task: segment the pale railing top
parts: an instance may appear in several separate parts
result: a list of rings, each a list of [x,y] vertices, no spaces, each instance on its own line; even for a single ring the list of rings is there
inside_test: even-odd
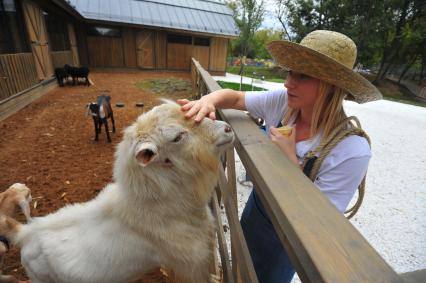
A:
[[[242,162],[256,187],[262,201],[282,242],[290,256],[300,278],[305,282],[403,282],[402,278],[385,262],[377,252],[350,223],[330,202],[299,169],[290,162],[279,150],[258,128],[244,112],[235,110],[220,110],[219,114],[222,119],[230,124],[236,135],[235,147]],[[193,59],[192,65],[196,68],[191,72],[197,72],[197,82],[203,82],[207,93],[221,88],[206,71]]]

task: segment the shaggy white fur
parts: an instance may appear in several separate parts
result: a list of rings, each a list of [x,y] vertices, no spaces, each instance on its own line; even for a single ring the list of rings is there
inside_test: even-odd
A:
[[[125,130],[124,137],[116,152],[114,168],[114,182],[106,186],[96,198],[86,203],[70,205],[44,217],[35,218],[29,224],[23,225],[10,218],[4,216],[0,217],[0,232],[21,247],[21,255],[22,263],[33,283],[70,282],[127,282],[139,278],[146,272],[162,264],[174,270],[181,278],[190,282],[209,282],[208,264],[211,254],[211,248],[214,230],[212,215],[207,205],[217,181],[220,155],[233,141],[234,136],[230,127],[224,122],[205,119],[198,124],[184,118],[177,104],[168,102],[157,107],[139,117],[136,122]]]

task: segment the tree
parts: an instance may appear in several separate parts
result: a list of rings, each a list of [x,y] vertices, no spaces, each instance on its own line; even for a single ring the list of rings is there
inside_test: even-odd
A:
[[[271,59],[271,54],[267,51],[266,46],[268,43],[274,40],[279,40],[283,38],[283,32],[270,29],[263,29],[256,32],[255,32],[253,40],[253,58]]]
[[[275,0],[277,11],[285,10],[284,17],[279,21],[287,23],[286,29],[292,34],[292,39],[298,42],[308,33],[317,29],[325,29],[337,31],[347,35],[353,39],[358,48],[358,63],[368,66],[379,65],[379,71],[374,83],[381,80],[397,64],[405,66],[406,73],[410,66],[418,65],[422,70],[419,74],[422,78],[426,58],[424,44],[425,35],[426,2],[422,0]],[[284,9],[279,5],[285,5]]]
[[[289,26],[288,28],[287,18],[289,18],[289,12],[290,0],[275,0],[275,4],[276,8],[274,12],[275,17],[276,17],[281,24],[281,25],[286,36],[289,41],[292,41],[292,35],[291,37]]]
[[[253,38],[255,33],[259,28],[262,22],[265,13],[263,0],[258,4],[256,0],[238,0],[229,2],[228,5],[233,11],[233,16],[236,23],[240,30],[240,36],[236,40],[236,44],[240,46],[239,55],[241,61],[239,74],[241,75],[243,72],[244,64],[243,63],[249,52],[253,47]],[[241,81],[240,88],[242,84],[242,76]]]

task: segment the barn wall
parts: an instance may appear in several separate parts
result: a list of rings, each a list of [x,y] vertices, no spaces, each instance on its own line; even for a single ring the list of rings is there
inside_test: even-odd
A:
[[[191,58],[195,58],[205,69],[217,73],[224,73],[226,68],[226,58],[228,42],[226,38],[209,37],[199,34],[184,33],[183,35],[191,37],[194,39],[189,43],[184,43],[168,42],[168,35],[177,33],[164,30],[156,30],[143,28],[121,27],[115,27],[121,30],[121,37],[96,36],[86,35],[84,38],[87,48],[87,61],[90,67],[126,67],[151,70],[190,70],[190,66]],[[205,46],[196,44],[194,38],[210,38],[210,46]],[[84,42],[79,45],[80,58],[83,62],[84,60]],[[87,30],[91,26],[85,26]]]
[[[31,103],[33,101],[39,98],[47,93],[51,90],[57,87],[57,83],[54,78],[50,78],[50,79],[42,81],[38,83],[34,84],[30,87],[21,92],[16,93],[12,96],[2,100],[0,100],[0,121],[12,115]]]
[[[32,53],[20,53],[16,54],[10,54],[0,55],[0,101],[5,99],[38,83],[39,81],[36,70],[34,59]]]
[[[156,69],[166,69],[167,67],[167,33],[163,31],[155,31],[155,34],[154,41]]]
[[[124,63],[125,67],[136,67],[136,49],[135,34],[135,30],[131,28],[124,28],[122,31],[123,45],[124,59]]]
[[[221,38],[213,37],[215,38],[211,38],[210,47],[210,64],[208,70],[214,72],[225,72],[226,68],[226,58],[227,54],[228,42],[229,40],[225,38]]]
[[[85,66],[89,66],[88,52],[87,43],[86,26],[81,24],[75,25],[77,43],[79,59],[81,65]]]
[[[74,65],[73,59],[73,55],[72,51],[53,51],[51,52],[53,67],[55,68],[62,67],[66,64],[70,65]]]
[[[90,66],[97,67],[124,67],[124,63],[123,42],[122,38],[107,37],[95,36],[87,36],[88,57]]]
[[[16,12],[16,17],[26,32],[21,32],[11,35],[15,37],[22,36],[31,44],[31,52],[23,53],[16,50],[9,50],[10,54],[0,54],[0,102],[17,99],[16,95],[30,90],[39,89],[44,89],[47,82],[52,86],[53,67],[61,67],[65,64],[78,65],[78,53],[74,31],[74,20],[56,6],[49,1],[31,0],[17,1]],[[58,40],[59,25],[51,24],[54,18],[59,19],[63,24],[65,35],[61,37],[63,41]],[[19,106],[12,109],[16,109],[25,104],[29,101],[21,96]],[[18,29],[12,29],[11,33],[17,33]],[[38,95],[43,92],[37,92]]]

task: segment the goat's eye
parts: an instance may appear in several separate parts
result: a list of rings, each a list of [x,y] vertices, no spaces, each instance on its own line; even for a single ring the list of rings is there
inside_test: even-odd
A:
[[[173,139],[173,143],[174,141],[175,143],[180,141],[181,139],[182,141],[182,137],[183,139],[185,133],[183,132],[181,132]]]

